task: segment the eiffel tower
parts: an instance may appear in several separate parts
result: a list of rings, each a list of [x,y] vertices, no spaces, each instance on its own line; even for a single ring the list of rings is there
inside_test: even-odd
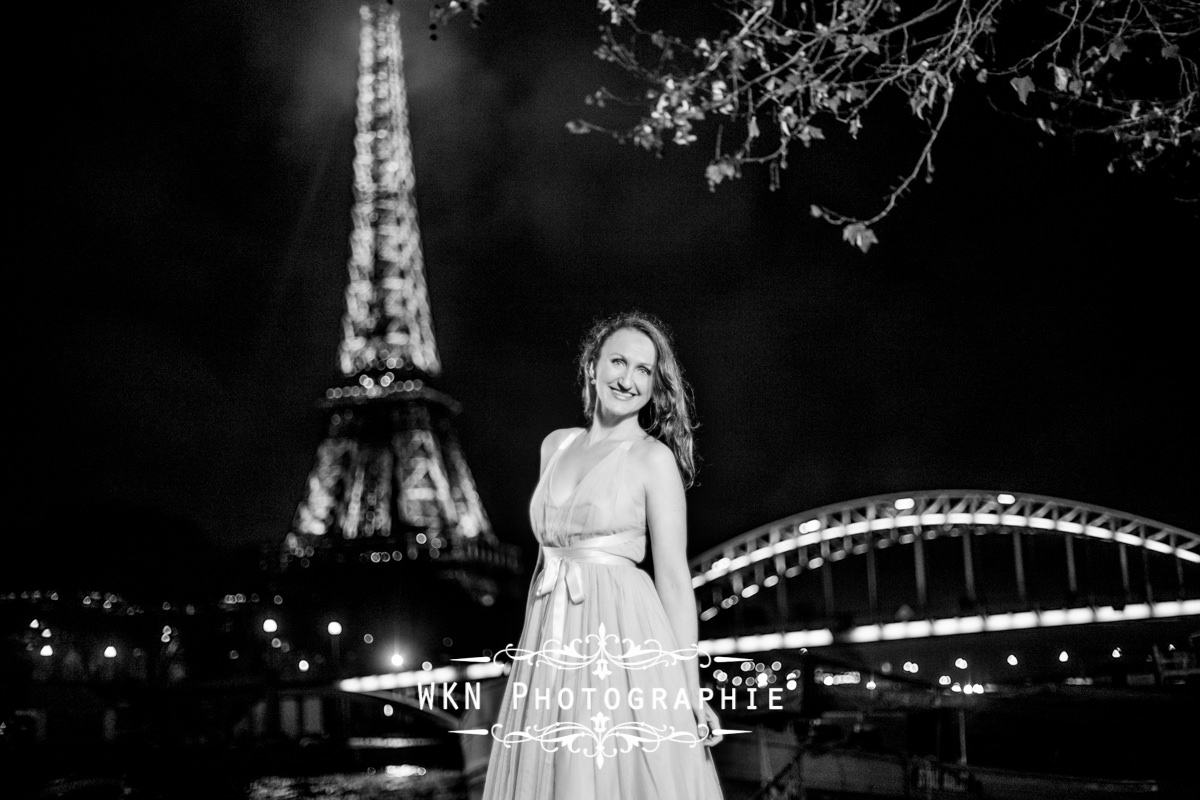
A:
[[[447,640],[460,652],[471,640],[470,631],[450,632],[471,621],[478,625],[505,613],[498,601],[510,599],[520,570],[519,547],[502,543],[492,529],[452,423],[459,404],[435,386],[442,367],[434,336],[414,194],[414,177],[398,11],[383,3],[362,5],[349,272],[339,360],[342,378],[329,388],[320,404],[327,416],[327,429],[281,553],[280,568],[291,586],[307,587],[314,612],[357,617],[358,639],[347,633],[345,640],[361,643],[362,630],[401,626],[406,640],[435,660]]]

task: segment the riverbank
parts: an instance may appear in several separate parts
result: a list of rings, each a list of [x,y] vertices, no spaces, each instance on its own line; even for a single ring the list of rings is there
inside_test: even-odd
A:
[[[5,792],[12,791],[18,800],[278,800],[313,797],[363,800],[402,797],[420,800],[464,800],[466,795],[461,776],[461,757],[451,737],[441,744],[390,749],[338,747],[318,743],[306,746],[287,743],[231,748],[192,746],[129,746],[92,744],[41,746],[3,753]]]
[[[858,684],[812,687],[803,712],[722,713],[723,726],[751,732],[728,736],[713,752],[728,800],[748,798],[781,773],[803,748],[814,757],[837,752],[837,764],[877,762],[895,785],[918,786],[924,774],[956,773],[964,760],[977,774],[998,770],[1036,776],[1061,776],[1113,781],[1155,781],[1164,786],[1197,781],[1192,741],[1179,733],[1200,716],[1200,691],[1196,686],[1134,687],[1063,685],[994,688],[969,696],[920,688],[882,692]],[[143,735],[113,742],[38,743],[0,751],[8,788],[21,800],[299,800],[318,797],[328,800],[468,800],[461,743],[452,733],[402,735],[393,729],[340,739],[278,736],[255,742],[215,744],[173,743]],[[824,761],[808,764],[811,777]],[[935,766],[921,771],[924,760]]]

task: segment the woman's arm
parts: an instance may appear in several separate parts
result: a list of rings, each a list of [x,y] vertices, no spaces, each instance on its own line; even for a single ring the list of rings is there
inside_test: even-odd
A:
[[[653,555],[655,585],[680,648],[695,647],[698,641],[698,625],[694,591],[687,556],[686,504],[683,483],[671,449],[657,440],[650,444],[643,463],[646,470],[644,482],[647,519]],[[699,678],[698,657],[684,662],[689,697],[699,710]]]
[[[540,459],[538,476],[541,477],[545,470],[549,460],[556,448],[562,434],[561,430],[554,430],[544,438],[540,448]]]
[[[541,445],[540,455],[539,478],[544,473],[550,459],[562,441],[573,429],[569,428],[554,430],[545,437]]]
[[[541,444],[540,452],[539,481],[547,466],[549,461],[563,439],[573,429],[558,429],[547,435]],[[525,612],[525,618],[527,621],[536,596],[536,589],[545,562],[543,549],[539,546],[537,559],[533,568],[531,580],[527,595],[527,600]]]

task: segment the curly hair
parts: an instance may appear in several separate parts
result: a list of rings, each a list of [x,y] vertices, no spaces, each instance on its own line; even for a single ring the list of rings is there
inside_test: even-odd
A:
[[[629,329],[642,333],[653,341],[657,356],[654,368],[651,400],[639,412],[639,424],[647,432],[672,449],[686,489],[694,486],[698,465],[693,434],[695,428],[692,392],[676,357],[672,334],[663,321],[651,314],[637,310],[618,313],[596,321],[581,341],[578,363],[578,379],[581,385],[584,417],[588,425],[592,422],[597,400],[596,389],[590,381],[590,374],[598,359],[604,343],[616,330]]]

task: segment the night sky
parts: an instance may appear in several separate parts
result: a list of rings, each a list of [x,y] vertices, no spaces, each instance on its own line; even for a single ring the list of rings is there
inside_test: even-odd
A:
[[[480,28],[457,22],[430,41],[424,1],[404,5],[406,67],[425,263],[446,390],[464,406],[457,426],[496,532],[533,550],[526,517],[543,435],[580,419],[573,363],[579,337],[594,317],[636,305],[671,323],[698,402],[701,483],[688,494],[692,555],[748,529],[820,505],[891,491],[968,487],[1031,492],[1087,501],[1200,532],[1192,380],[1196,367],[1194,270],[1176,254],[1193,251],[1196,211],[1172,200],[1161,180],[1106,174],[1104,158],[995,113],[967,86],[935,151],[936,181],[919,185],[877,230],[882,243],[865,256],[807,213],[810,202],[865,212],[914,155],[915,132],[904,116],[869,118],[859,147],[838,141],[796,154],[780,191],[770,192],[763,171],[709,193],[703,177],[713,133],[659,158],[598,136],[571,136],[564,123],[590,113],[583,96],[622,77],[593,56],[599,18],[588,0],[494,0]],[[234,574],[287,532],[323,429],[315,402],[335,378],[348,245],[358,15],[356,2],[188,2],[80,5],[22,28],[41,44],[23,72],[15,167],[31,223],[15,232],[18,309],[11,341],[16,521],[6,580],[50,582],[71,567],[98,584],[165,575],[173,582]]]

